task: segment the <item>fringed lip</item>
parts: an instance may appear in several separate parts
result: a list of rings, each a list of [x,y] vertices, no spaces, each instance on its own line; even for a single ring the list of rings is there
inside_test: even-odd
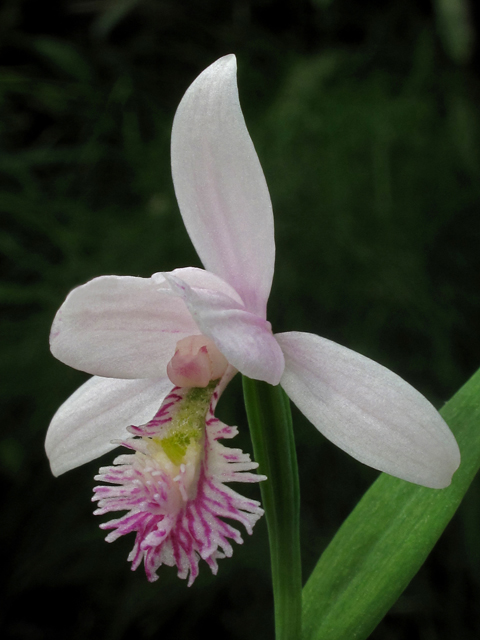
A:
[[[120,444],[135,452],[118,456],[112,466],[101,468],[95,479],[110,484],[95,487],[93,500],[98,502],[97,515],[126,510],[125,515],[100,525],[102,529],[111,530],[106,539],[110,542],[133,531],[136,535],[134,547],[129,557],[134,570],[144,561],[146,575],[151,582],[159,578],[157,572],[161,565],[177,566],[178,576],[188,580],[189,587],[198,575],[200,558],[204,560],[215,575],[218,569],[217,560],[233,554],[232,541],[240,544],[244,541],[239,531],[223,519],[238,521],[251,534],[255,523],[264,513],[258,501],[245,498],[224,483],[231,482],[258,482],[266,478],[253,472],[259,465],[239,449],[226,448],[219,440],[232,438],[238,433],[237,428],[226,425],[215,417],[214,410],[220,394],[234,371],[230,371],[209,391],[210,395],[203,417],[201,433],[196,434],[191,424],[184,423],[184,433],[175,432],[178,442],[172,442],[172,431],[178,427],[175,420],[185,408],[195,414],[192,398],[192,389],[175,388],[167,396],[155,416],[146,425],[129,427],[133,435]],[[204,398],[208,390],[203,389],[198,398]],[[185,448],[181,459],[177,459],[182,450],[180,442]],[[193,434],[187,444],[185,435]]]

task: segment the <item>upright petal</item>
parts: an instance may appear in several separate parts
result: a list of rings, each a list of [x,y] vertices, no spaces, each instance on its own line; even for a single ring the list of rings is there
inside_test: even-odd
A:
[[[460,462],[458,446],[448,427],[436,410],[423,396],[401,378],[378,363],[335,343],[311,334],[293,332],[276,335],[285,356],[285,370],[281,383],[287,394],[317,429],[338,446],[365,464],[411,482],[434,488],[442,488],[449,485],[453,474]]]
[[[270,323],[245,309],[241,304],[219,291],[191,287],[184,281],[172,274],[164,274],[174,292],[184,300],[197,325],[203,334],[212,340],[231,365],[250,378],[262,380],[274,385],[279,384],[284,368],[284,359],[282,351],[272,333]]]
[[[189,235],[206,269],[219,275],[239,292],[248,310],[265,318],[267,301],[272,283],[275,251],[273,217],[270,197],[263,172],[251,139],[248,133],[240,106],[236,81],[236,56],[228,55],[218,60],[204,71],[188,89],[177,110],[172,129],[172,174],[180,210]]]
[[[53,474],[56,476],[92,460],[115,448],[118,444],[112,444],[112,440],[124,438],[128,435],[127,427],[133,423],[144,423],[153,417],[173,385],[168,379],[152,380],[120,380],[107,378],[93,377],[80,387],[58,410],[52,420],[47,433],[45,446]]]

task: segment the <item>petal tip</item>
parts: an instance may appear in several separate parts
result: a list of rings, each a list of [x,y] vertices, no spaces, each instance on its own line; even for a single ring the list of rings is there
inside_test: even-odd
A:
[[[66,472],[69,469],[60,468],[55,464],[53,460],[49,460],[50,468],[51,472],[54,477],[58,477]]]
[[[52,433],[49,429],[47,432],[45,443],[45,449],[46,455],[48,459],[51,472],[54,477],[58,477],[63,474],[71,468],[62,461],[62,457],[58,450],[58,444],[52,437]]]
[[[218,59],[205,69],[203,73],[198,77],[201,77],[205,74],[221,69],[234,75],[236,74],[237,66],[237,62],[235,54],[228,54]]]
[[[234,66],[236,69],[236,58],[235,54],[231,53],[232,54],[227,54],[219,59],[218,58],[217,62],[224,61],[224,63]]]
[[[453,478],[461,463],[461,454],[455,439],[448,454],[448,459],[438,475],[438,480],[434,483],[432,483],[432,488],[441,489],[445,489],[451,485]]]

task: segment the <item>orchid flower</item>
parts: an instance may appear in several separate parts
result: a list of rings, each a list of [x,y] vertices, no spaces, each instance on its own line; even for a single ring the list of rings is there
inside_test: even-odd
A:
[[[133,569],[144,560],[147,575],[152,581],[160,564],[177,565],[180,577],[196,578],[199,558],[203,558],[215,573],[218,558],[232,554],[229,538],[241,543],[240,533],[222,521],[225,516],[243,523],[249,533],[262,512],[258,502],[244,499],[223,484],[230,481],[259,481],[264,477],[250,473],[257,465],[238,449],[227,449],[217,440],[234,436],[236,430],[219,422],[213,414],[220,394],[237,371],[250,378],[282,386],[287,395],[322,434],[359,461],[403,479],[434,488],[447,487],[461,459],[454,436],[432,405],[405,381],[381,365],[325,338],[302,332],[273,333],[265,314],[273,277],[275,252],[272,206],[264,175],[243,117],[238,98],[235,57],[229,54],[209,66],[190,87],[179,105],[173,124],[171,154],[174,186],[184,224],[205,268],[182,268],[148,278],[101,276],[71,291],[58,312],[51,331],[51,349],[54,356],[66,364],[94,376],[70,397],[55,414],[46,437],[46,450],[55,476],[98,457],[120,444],[134,452],[116,458],[113,466],[102,468],[97,479],[112,486],[97,486],[94,499],[99,501],[99,514],[126,509],[127,514],[102,526],[111,530],[108,541],[135,530],[137,537],[131,557]]]

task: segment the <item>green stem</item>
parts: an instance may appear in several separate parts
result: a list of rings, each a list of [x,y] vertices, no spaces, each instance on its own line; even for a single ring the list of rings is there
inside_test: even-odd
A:
[[[299,528],[299,487],[296,455],[289,400],[281,387],[243,377],[243,388],[255,459],[259,464],[259,472],[266,475],[268,479],[260,485],[263,505],[266,515],[270,548],[274,599],[276,640],[298,640],[301,636],[301,566]]]

